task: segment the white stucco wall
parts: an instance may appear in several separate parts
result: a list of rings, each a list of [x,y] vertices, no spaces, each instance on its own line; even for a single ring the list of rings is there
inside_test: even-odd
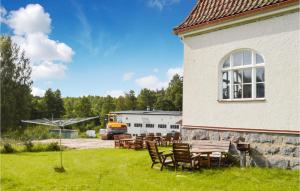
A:
[[[181,125],[180,127],[179,125],[179,129],[172,129],[171,130],[170,125],[175,125],[178,121],[182,120],[182,116],[174,115],[149,115],[129,114],[124,114],[120,115],[122,119],[122,122],[126,123],[130,123],[132,125],[128,128],[127,132],[130,134],[152,133],[157,133],[166,134],[172,131],[175,131],[180,132]],[[154,124],[154,128],[146,128],[146,123],[150,124]],[[165,128],[158,128],[158,124],[165,124],[168,126]],[[144,125],[141,127],[134,127],[134,123],[140,123]]]
[[[293,13],[287,15],[236,27],[217,31],[192,37],[188,37],[183,40],[184,46],[184,85],[183,108],[183,125],[203,126],[258,129],[299,131],[300,125],[300,65],[299,28],[300,18],[299,13]],[[218,84],[219,64],[223,57],[232,51],[240,48],[249,48],[254,50],[264,56],[265,62],[265,101],[233,102],[217,102],[219,89]]]

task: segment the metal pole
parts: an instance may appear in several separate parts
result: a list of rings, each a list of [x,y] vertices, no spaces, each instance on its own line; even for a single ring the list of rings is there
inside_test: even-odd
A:
[[[62,149],[61,142],[62,134],[62,130],[60,126],[60,158],[61,166],[61,170],[63,168],[62,159]]]

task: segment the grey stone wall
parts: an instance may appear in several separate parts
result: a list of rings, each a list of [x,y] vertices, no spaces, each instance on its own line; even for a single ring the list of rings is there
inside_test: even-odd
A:
[[[234,156],[239,157],[239,152],[236,148],[235,142],[238,140],[248,142],[250,143],[251,150],[250,153],[250,157],[248,157],[248,164],[255,166],[268,167],[275,167],[296,169],[300,169],[300,135],[265,133],[241,132],[218,131],[188,128],[182,128],[182,135],[183,141],[198,140],[230,140],[232,144],[231,143],[230,153]]]

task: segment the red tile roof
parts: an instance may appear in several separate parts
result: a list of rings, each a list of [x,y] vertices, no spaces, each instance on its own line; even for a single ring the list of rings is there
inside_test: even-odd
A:
[[[299,0],[199,0],[187,18],[178,26],[173,29],[175,34],[180,34],[208,24],[213,24],[221,22],[230,20],[234,18],[251,15],[256,13],[261,12],[272,9],[280,8],[287,5],[299,3]]]

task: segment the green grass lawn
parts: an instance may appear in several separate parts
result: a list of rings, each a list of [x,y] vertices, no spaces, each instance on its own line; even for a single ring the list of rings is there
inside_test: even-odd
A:
[[[229,190],[227,191],[239,190],[268,191],[281,190],[285,191],[292,190],[299,190],[299,171],[272,169],[253,168],[241,169],[236,167],[216,169],[204,169],[193,173],[185,171],[177,173],[170,168],[161,172],[158,167],[153,169],[150,168],[151,163],[147,151],[139,151],[120,149],[93,149],[89,150],[68,150],[63,153],[64,161],[65,173],[56,173],[53,168],[59,164],[59,154],[55,152],[25,153],[11,154],[1,154],[1,190],[34,191],[34,190],[45,191],[49,190],[53,191],[74,190],[82,191],[85,190],[94,191],[98,190],[105,191],[111,190],[118,191],[129,191],[133,190],[140,191],[157,191],[161,190],[166,191],[170,190],[175,191],[203,190],[208,191]]]

